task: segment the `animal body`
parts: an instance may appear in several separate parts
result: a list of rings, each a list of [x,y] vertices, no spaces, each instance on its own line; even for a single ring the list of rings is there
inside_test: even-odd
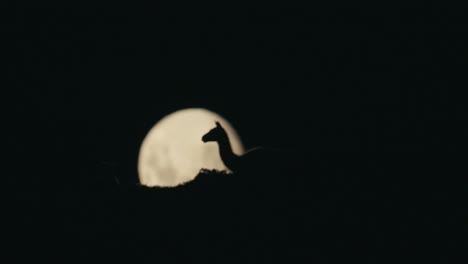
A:
[[[228,136],[226,132],[219,122],[215,122],[216,126],[208,132],[202,137],[202,141],[206,143],[209,142],[216,142],[219,147],[219,151],[221,159],[227,168],[236,173],[251,172],[256,172],[260,171],[264,172],[274,170],[280,167],[284,161],[285,161],[281,151],[269,149],[261,147],[252,148],[242,155],[238,155],[233,152]]]

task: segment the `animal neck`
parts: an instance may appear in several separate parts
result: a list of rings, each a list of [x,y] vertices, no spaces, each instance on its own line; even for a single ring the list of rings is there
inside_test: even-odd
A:
[[[234,153],[232,149],[231,145],[227,136],[225,136],[218,140],[218,141],[220,156],[225,166],[231,170],[232,171],[236,171],[238,162],[239,156]]]

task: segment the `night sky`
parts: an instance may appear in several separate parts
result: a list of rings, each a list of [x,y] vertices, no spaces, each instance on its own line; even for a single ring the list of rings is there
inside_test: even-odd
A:
[[[5,129],[12,133],[5,142],[12,150],[14,172],[4,175],[11,188],[5,187],[18,203],[10,203],[14,212],[21,211],[18,229],[33,230],[40,229],[39,224],[27,227],[32,218],[25,208],[29,208],[47,223],[47,207],[74,186],[99,181],[113,169],[123,184],[137,183],[136,165],[139,147],[148,130],[160,119],[171,112],[187,107],[203,107],[222,115],[236,128],[247,148],[259,145],[300,149],[308,163],[303,176],[305,183],[316,183],[315,177],[325,171],[316,170],[314,157],[321,156],[332,170],[345,173],[325,172],[331,175],[362,184],[358,189],[379,193],[381,186],[395,198],[379,200],[378,205],[390,204],[401,222],[387,233],[423,225],[427,237],[439,237],[448,241],[440,254],[432,253],[441,259],[450,255],[448,250],[459,246],[444,227],[453,226],[453,232],[462,234],[463,230],[454,227],[467,208],[448,200],[463,201],[460,180],[466,169],[460,169],[463,159],[459,153],[466,148],[466,103],[461,92],[450,89],[463,87],[455,80],[463,72],[460,66],[466,63],[466,49],[460,52],[466,27],[461,21],[463,11],[432,4],[394,6],[347,3],[318,3],[308,6],[202,5],[196,2],[184,7],[174,4],[149,5],[114,2],[110,4],[56,4],[12,7],[2,27],[9,48],[4,61],[7,85],[3,88],[13,95],[3,98],[13,105],[7,109],[7,120],[13,123]],[[405,240],[391,244],[402,250],[413,246]],[[369,212],[365,217],[378,217]]]

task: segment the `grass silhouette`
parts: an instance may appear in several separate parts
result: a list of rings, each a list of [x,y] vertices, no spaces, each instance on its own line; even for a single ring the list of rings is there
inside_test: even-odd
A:
[[[340,160],[336,155],[323,161],[317,160],[306,169],[300,165],[266,173],[251,172],[231,173],[224,171],[202,170],[194,180],[174,188],[166,188],[127,184],[116,184],[112,177],[104,177],[96,182],[89,181],[80,185],[68,185],[56,190],[46,199],[40,191],[25,190],[25,195],[35,195],[34,201],[14,210],[14,216],[24,220],[14,222],[16,231],[13,237],[34,237],[25,242],[15,242],[28,248],[35,248],[35,252],[67,260],[72,258],[79,262],[94,260],[105,262],[151,262],[158,261],[166,263],[194,262],[251,263],[279,261],[292,263],[301,261],[342,263],[350,259],[361,259],[370,255],[391,255],[394,261],[406,252],[405,245],[399,242],[415,241],[415,235],[406,226],[406,214],[418,209],[412,195],[415,181],[408,183],[407,174],[398,175],[400,169],[393,167],[394,160],[386,159],[378,160],[344,157]],[[360,160],[376,163],[381,162],[386,170],[380,174],[370,166],[366,167]],[[414,164],[414,159],[408,159],[408,164]],[[49,242],[43,241],[46,236]]]

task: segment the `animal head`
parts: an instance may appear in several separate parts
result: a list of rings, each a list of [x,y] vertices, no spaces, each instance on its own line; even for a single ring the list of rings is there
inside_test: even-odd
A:
[[[217,141],[222,138],[227,136],[227,135],[224,129],[218,121],[215,122],[216,126],[204,135],[203,134],[202,141],[205,142],[210,142]]]

